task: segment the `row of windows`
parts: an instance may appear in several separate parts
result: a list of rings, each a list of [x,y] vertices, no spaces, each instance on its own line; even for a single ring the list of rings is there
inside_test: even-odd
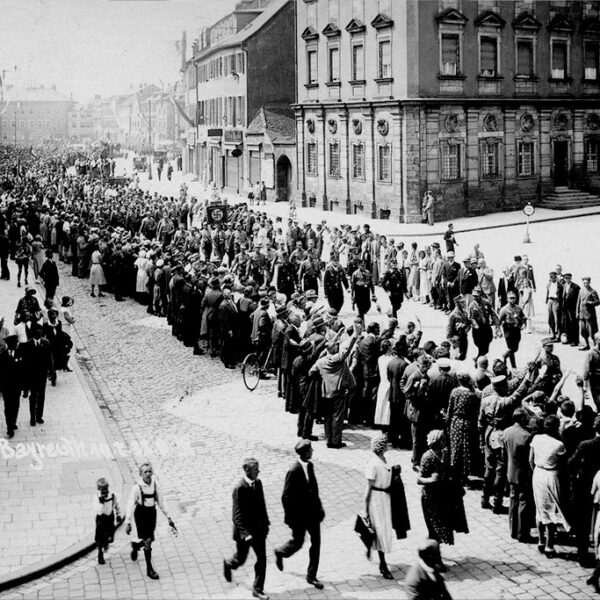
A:
[[[236,52],[211,59],[205,64],[199,66],[197,70],[198,83],[201,83],[235,74],[243,74],[245,71],[245,61],[243,52]],[[195,86],[194,77],[194,69],[190,69],[189,76],[189,87]]]
[[[464,177],[465,145],[461,142],[451,143],[444,142],[440,144],[441,179],[445,181],[458,181]],[[483,179],[490,179],[502,177],[502,144],[499,140],[489,139],[480,144],[480,174]],[[536,175],[536,164],[535,141],[517,141],[517,174],[522,178]],[[392,181],[391,157],[391,145],[378,145],[377,150],[377,181],[389,183]],[[599,163],[600,141],[594,138],[585,141],[585,162],[586,172],[590,174],[600,174]],[[352,160],[351,171],[352,180],[365,180],[365,146],[361,144],[353,144],[351,156]],[[328,158],[327,173],[330,178],[341,178],[340,161],[340,145],[334,142],[328,144]],[[306,153],[306,175],[318,176],[318,148],[316,142],[308,142]]]
[[[234,126],[244,127],[246,123],[246,105],[244,96],[217,98],[198,102],[197,109],[197,124],[215,127]]]
[[[41,128],[60,128],[63,126],[63,122],[59,120],[55,121],[46,120],[44,126],[44,121],[40,120],[38,121],[28,120],[28,129]],[[24,129],[26,125],[26,121],[22,120],[18,122],[18,126],[20,129]],[[2,120],[2,127],[6,129],[9,125],[8,120],[4,119],[6,120]],[[15,127],[15,120],[10,121],[10,127],[14,129]]]
[[[373,10],[373,15],[380,14],[391,16],[392,6],[392,0],[366,0],[369,7],[369,14]],[[340,0],[327,0],[328,7],[327,16],[327,23],[340,27]],[[306,3],[306,24],[316,30],[319,28],[317,4],[317,1]],[[362,22],[365,22],[365,0],[352,0],[352,18]],[[342,0],[344,4],[349,4],[350,0]]]
[[[441,33],[440,40],[440,74],[447,76],[462,76],[462,35],[455,33]],[[479,75],[483,77],[495,77],[501,75],[500,46],[500,36],[480,35],[479,40]],[[532,78],[536,76],[536,39],[532,37],[517,37],[515,51],[515,73],[517,77]],[[551,66],[551,79],[564,80],[571,75],[570,42],[569,38],[553,38],[550,42]],[[593,40],[584,40],[583,45],[583,58],[584,80],[597,81],[600,75],[599,63],[600,55],[600,42]]]
[[[64,111],[59,108],[54,109],[46,108],[45,110],[36,108],[34,112],[34,108],[30,108],[27,110],[24,108],[22,106],[18,112],[21,114],[37,115],[38,114],[60,114]],[[9,112],[13,112],[14,115],[14,110],[10,110],[15,106],[9,108]],[[22,104],[20,102],[16,101],[18,104]]]
[[[388,39],[378,40],[377,64],[376,67],[377,78],[382,79],[392,78],[392,63],[391,40]],[[360,41],[352,44],[351,57],[351,75],[352,81],[365,81],[365,52],[364,41]],[[340,81],[340,48],[337,44],[328,46],[327,79],[328,83],[336,83]],[[307,85],[314,85],[318,83],[318,49],[310,46],[307,50]]]
[[[391,146],[387,144],[377,146],[377,181],[385,183],[392,183]],[[365,180],[365,146],[362,144],[356,144],[352,146],[352,163],[351,170],[353,179],[360,180]],[[335,142],[328,144],[328,160],[327,171],[330,178],[341,178],[340,159],[340,145]],[[318,175],[317,142],[310,142],[307,144],[306,159],[306,174],[314,176]]]

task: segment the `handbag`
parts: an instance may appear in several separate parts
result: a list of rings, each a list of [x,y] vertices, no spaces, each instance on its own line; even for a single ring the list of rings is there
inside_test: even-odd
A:
[[[358,535],[360,539],[367,549],[367,556],[370,560],[371,549],[376,536],[368,518],[360,514],[357,514],[354,530]]]

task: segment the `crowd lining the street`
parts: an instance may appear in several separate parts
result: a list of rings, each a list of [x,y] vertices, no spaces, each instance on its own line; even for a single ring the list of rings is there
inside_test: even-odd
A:
[[[576,545],[579,562],[587,567],[591,543],[597,560],[600,522],[596,517],[600,503],[600,354],[596,309],[600,301],[587,276],[580,286],[557,264],[544,288],[549,332],[537,357],[516,367],[522,331],[530,334],[537,280],[526,256],[516,256],[497,279],[478,244],[465,256],[462,267],[455,259],[456,242],[451,225],[441,241],[418,247],[363,229],[275,220],[245,204],[230,206],[223,223],[209,223],[208,202],[188,197],[184,188],[178,198],[143,192],[136,181],[117,188],[98,172],[71,174],[75,156],[37,155],[3,147],[0,213],[0,277],[26,287],[14,315],[5,315],[0,325],[0,390],[3,394],[8,437],[16,435],[20,396],[29,397],[31,426],[42,423],[46,382],[56,385],[56,370],[69,371],[73,298],[55,298],[60,282],[57,261],[68,265],[71,275],[88,281],[91,296],[113,295],[116,302],[132,297],[150,313],[167,319],[173,333],[193,354],[220,357],[225,367],[233,369],[253,350],[266,366],[263,377],[275,374],[283,409],[297,416],[298,460],[287,474],[282,501],[293,538],[275,551],[277,567],[301,547],[307,531],[312,539],[307,581],[321,589],[317,574],[323,512],[311,459],[314,422],[324,423],[327,447],[342,450],[344,423],[383,430],[372,442],[372,457],[366,470],[365,519],[356,523],[369,547],[377,550],[382,577],[392,578],[385,556],[410,527],[400,473],[385,458],[390,445],[411,450],[412,463],[422,489],[422,509],[431,542],[421,547],[415,586],[424,578],[444,590],[438,544],[454,544],[454,532],[469,533],[463,502],[464,488],[482,486],[481,508],[504,514],[504,496],[510,492],[509,525],[512,537],[523,544],[535,541],[530,532],[536,526],[538,550],[550,558],[556,557],[555,540]],[[245,460],[244,477],[234,492],[235,556],[224,563],[225,578],[244,561],[251,546],[257,555],[255,597],[264,598],[265,549],[268,524],[256,458]],[[141,479],[131,498],[127,524],[135,518],[140,542],[132,542],[132,559],[143,546],[150,578],[157,578],[150,559],[158,496],[150,465],[142,465]],[[425,340],[419,319],[399,327],[398,313],[405,302],[421,302],[448,314],[445,340]],[[567,376],[552,348],[558,342],[585,350],[578,398],[568,398],[561,393]],[[97,509],[99,519],[99,562],[110,538],[116,512],[99,499]],[[503,338],[507,347],[500,358],[488,357],[493,338]],[[390,309],[383,311],[374,292],[378,285],[388,294]],[[474,373],[467,361],[469,341],[477,348]],[[346,324],[340,315],[349,302],[356,315]],[[600,593],[598,565],[588,582]],[[99,498],[112,498],[104,481],[99,482]],[[43,284],[45,299],[40,306],[34,281]],[[364,318],[375,308],[376,320]]]

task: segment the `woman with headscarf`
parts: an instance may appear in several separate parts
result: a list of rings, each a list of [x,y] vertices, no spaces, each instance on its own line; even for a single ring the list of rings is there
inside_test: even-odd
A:
[[[141,304],[146,304],[148,299],[148,292],[149,270],[152,263],[147,257],[147,254],[145,250],[140,250],[138,257],[134,262],[134,266],[137,270],[136,279],[136,297]]]
[[[154,570],[151,560],[152,550],[151,545],[154,540],[157,512],[156,507],[158,507],[167,519],[170,527],[175,531],[175,525],[167,512],[162,495],[159,491],[151,463],[146,462],[140,465],[139,471],[140,479],[133,486],[129,500],[126,516],[126,532],[128,536],[132,532],[131,521],[135,520],[138,542],[131,542],[131,559],[136,562],[139,550],[143,548],[147,567],[147,576],[152,579],[159,579],[158,575]]]
[[[379,556],[379,569],[382,576],[386,579],[393,579],[386,562],[385,554],[391,552],[393,540],[392,513],[390,493],[390,487],[392,479],[392,470],[385,457],[388,446],[387,436],[379,435],[371,440],[371,456],[365,472],[367,483],[367,489],[365,499],[365,512],[375,533],[374,546]]]
[[[480,397],[474,390],[474,386],[471,376],[465,372],[457,374],[458,385],[450,394],[446,421],[450,440],[450,463],[451,471],[457,481],[467,484],[469,475],[477,475],[480,459],[478,425],[480,402]]]
[[[536,512],[536,521],[539,535],[538,550],[550,558],[555,555],[554,540],[557,526],[561,526],[568,532],[570,527],[561,504],[560,476],[559,472],[565,463],[566,450],[559,433],[560,419],[555,415],[548,415],[543,422],[543,433],[536,434],[530,443],[530,464],[533,471],[532,483]]]
[[[454,545],[454,532],[460,532],[469,533],[464,510],[463,497],[464,492],[461,486],[454,482],[451,475],[447,445],[444,432],[440,430],[432,430],[427,437],[428,450],[423,454],[417,483],[422,486],[422,507],[428,531],[428,537],[442,543]]]

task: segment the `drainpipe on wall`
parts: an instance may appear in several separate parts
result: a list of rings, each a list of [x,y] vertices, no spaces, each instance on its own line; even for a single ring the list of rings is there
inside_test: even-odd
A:
[[[371,218],[376,219],[377,217],[376,192],[376,160],[375,137],[375,113],[374,108],[372,103],[370,103],[371,132],[372,161],[372,201]]]
[[[304,133],[305,123],[305,110],[303,105],[301,111],[302,121],[300,125],[301,129],[301,138],[302,168],[302,190],[301,197],[302,207],[306,207],[307,203],[306,202],[307,199],[306,194],[306,181],[305,174],[306,176],[305,153],[305,137]],[[299,169],[298,157],[297,159],[297,172]],[[298,156],[298,144],[297,146],[297,158]]]
[[[323,176],[323,199],[322,197],[323,210],[327,211],[329,208],[327,196],[327,158],[326,135],[326,110],[324,106],[325,105],[321,105],[322,119],[322,128],[323,150],[324,163]]]

